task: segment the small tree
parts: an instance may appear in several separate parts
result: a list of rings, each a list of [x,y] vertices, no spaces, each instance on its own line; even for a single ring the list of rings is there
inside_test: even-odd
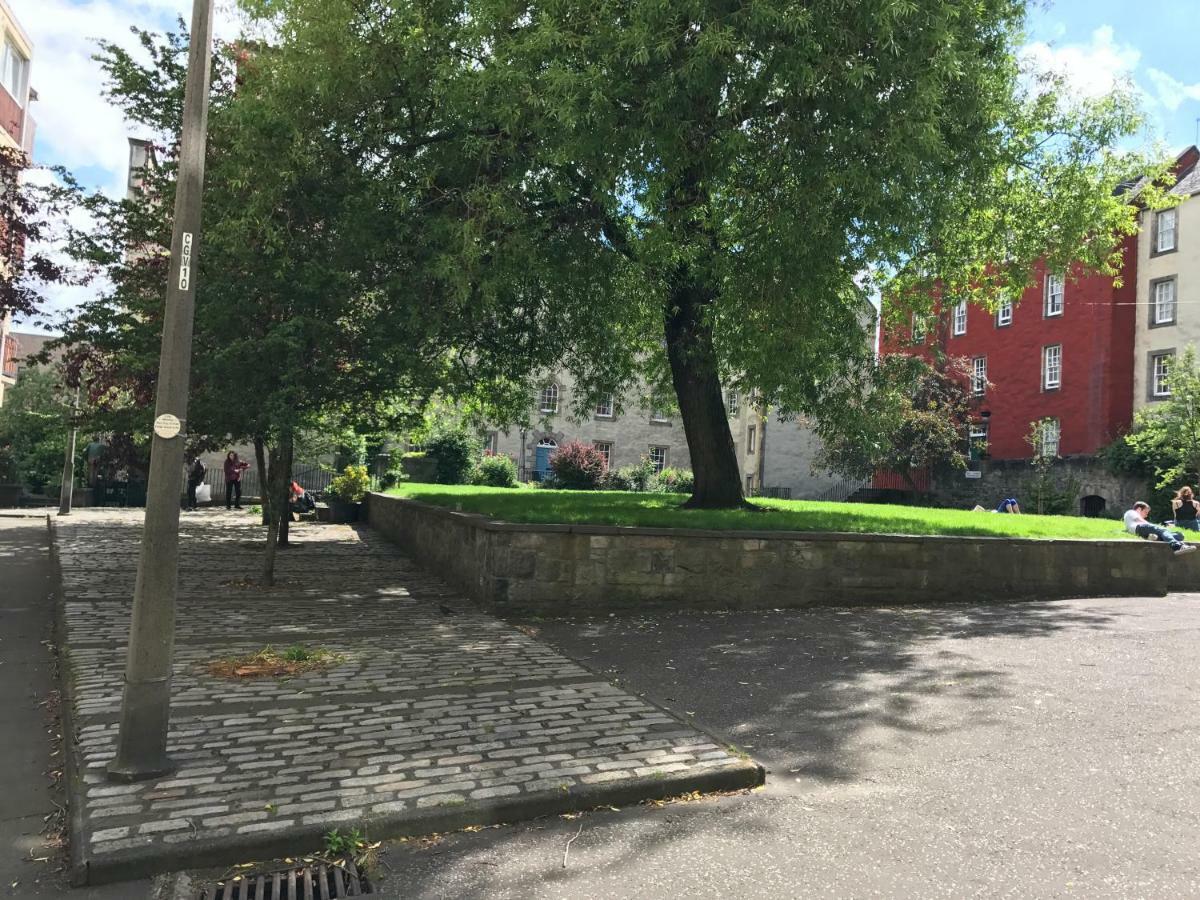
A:
[[[4,407],[0,407],[0,482],[11,478],[38,491],[61,476],[69,410],[63,398],[59,380],[52,371],[45,369],[31,369],[22,373],[20,379],[6,394]]]
[[[1173,363],[1169,371],[1169,398],[1143,409],[1136,415],[1132,431],[1125,438],[1126,445],[1141,458],[1153,461],[1158,488],[1167,488],[1179,483],[1200,481],[1200,378],[1194,348],[1190,346]]]
[[[603,455],[594,446],[577,441],[570,441],[559,448],[549,460],[554,480],[554,486],[569,490],[595,490],[599,488],[605,473],[605,464]]]
[[[827,470],[850,478],[867,480],[880,470],[896,471],[915,492],[915,473],[940,466],[965,469],[969,458],[966,434],[976,405],[967,360],[949,357],[936,367],[912,356],[885,357],[856,384],[848,385],[842,411],[819,422],[817,431],[824,444],[817,465]]]
[[[1030,423],[1030,430],[1025,439],[1032,452],[1031,466],[1033,474],[1031,479],[1026,482],[1027,493],[1033,499],[1033,509],[1036,513],[1050,515],[1067,513],[1078,490],[1078,481],[1068,476],[1062,484],[1053,471],[1058,457],[1059,422],[1051,418],[1043,418]]]

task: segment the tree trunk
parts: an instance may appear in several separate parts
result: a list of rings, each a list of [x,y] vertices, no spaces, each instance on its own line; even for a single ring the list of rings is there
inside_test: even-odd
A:
[[[281,452],[282,462],[281,471],[283,487],[283,502],[278,535],[278,545],[284,547],[288,546],[291,517],[290,501],[291,497],[291,485],[293,478],[294,435],[288,431],[281,439]]]
[[[266,462],[266,456],[265,443],[263,437],[257,435],[254,439],[255,456],[259,474],[260,502],[262,512],[261,525],[270,526],[270,506],[269,473]]]
[[[716,293],[704,285],[697,284],[693,271],[682,265],[673,283],[665,318],[665,335],[673,382],[680,409],[694,474],[694,493],[685,506],[692,508],[739,508],[748,506],[743,496],[741,476],[720,383],[711,325],[704,320],[704,310]]]
[[[278,442],[270,452],[270,476],[263,491],[264,511],[269,497],[270,507],[266,551],[264,557],[261,584],[267,587],[275,586],[275,564],[277,552],[277,543],[281,520],[278,485],[282,479],[280,474],[284,468],[280,458],[282,442]]]

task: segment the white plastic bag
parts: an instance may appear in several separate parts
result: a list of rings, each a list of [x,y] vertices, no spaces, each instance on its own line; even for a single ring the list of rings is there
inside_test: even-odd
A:
[[[212,498],[211,485],[203,483],[197,487],[196,494],[197,503],[210,503]]]

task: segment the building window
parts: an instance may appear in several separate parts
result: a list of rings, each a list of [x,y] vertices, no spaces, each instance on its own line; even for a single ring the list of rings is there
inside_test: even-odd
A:
[[[754,478],[753,474],[748,474],[746,477],[746,488],[745,492],[746,496],[753,496],[754,482]]]
[[[668,448],[661,446],[649,446],[648,457],[656,473],[661,473],[668,463]]]
[[[1061,387],[1062,364],[1062,345],[1046,346],[1043,350],[1043,390],[1050,390]]]
[[[967,304],[966,300],[961,300],[955,306],[953,312],[953,335],[958,336],[965,335],[967,331]]]
[[[1005,327],[1011,325],[1013,320],[1013,302],[1008,299],[1002,301],[998,308],[996,321],[997,327]]]
[[[595,408],[595,416],[601,418],[610,418],[614,417],[615,401],[614,395],[610,393],[602,396],[598,401]]]
[[[1041,424],[1040,445],[1040,457],[1051,457],[1058,456],[1059,450],[1061,430],[1059,421],[1055,419],[1045,419]]]
[[[650,418],[651,422],[664,423],[669,421],[669,415],[665,409],[658,407],[652,407],[650,414]]]
[[[0,60],[0,82],[17,104],[24,107],[28,85],[29,62],[11,42],[6,38]]]
[[[1176,282],[1174,278],[1169,278],[1152,282],[1151,286],[1152,296],[1150,326],[1154,327],[1174,324],[1176,320]]]
[[[1156,215],[1155,228],[1155,253],[1164,253],[1176,250],[1177,246],[1176,236],[1177,232],[1177,209],[1160,210]]]
[[[1167,351],[1152,354],[1150,358],[1150,393],[1151,399],[1167,398],[1171,396],[1169,381],[1169,374],[1174,352]]]
[[[736,390],[730,389],[726,394],[726,402],[727,412],[729,416],[736,416],[739,411],[739,396]]]
[[[926,324],[923,316],[914,313],[912,318],[911,331],[911,338],[914,343],[924,343],[926,336]]]
[[[553,414],[558,412],[559,398],[559,389],[556,384],[550,383],[542,387],[539,397],[539,409],[541,413]]]
[[[1054,274],[1047,274],[1045,280],[1045,317],[1052,317],[1062,315],[1064,307],[1064,281],[1063,276]]]
[[[752,454],[756,452],[756,444],[757,430],[756,426],[752,425],[748,427],[747,434],[747,454]]]
[[[609,469],[610,465],[613,446],[612,442],[596,441],[593,445],[603,459],[605,472]]]
[[[972,394],[976,396],[981,396],[985,393],[987,384],[987,374],[986,357],[977,357],[972,360],[972,369],[971,386]]]
[[[971,422],[969,429],[969,459],[976,460],[982,458],[987,452],[988,445],[989,425],[987,421]]]
[[[492,431],[493,432],[488,432],[485,438],[485,453],[489,455],[498,455],[498,432]]]

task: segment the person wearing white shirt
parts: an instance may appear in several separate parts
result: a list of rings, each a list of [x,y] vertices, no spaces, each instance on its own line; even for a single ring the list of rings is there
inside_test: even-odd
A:
[[[1149,522],[1146,517],[1150,510],[1149,505],[1139,500],[1123,517],[1125,530],[1139,538],[1148,539],[1152,537],[1168,543],[1177,555],[1197,550],[1196,546],[1185,544],[1183,540],[1184,536],[1182,532],[1172,532],[1161,526],[1155,525]]]

